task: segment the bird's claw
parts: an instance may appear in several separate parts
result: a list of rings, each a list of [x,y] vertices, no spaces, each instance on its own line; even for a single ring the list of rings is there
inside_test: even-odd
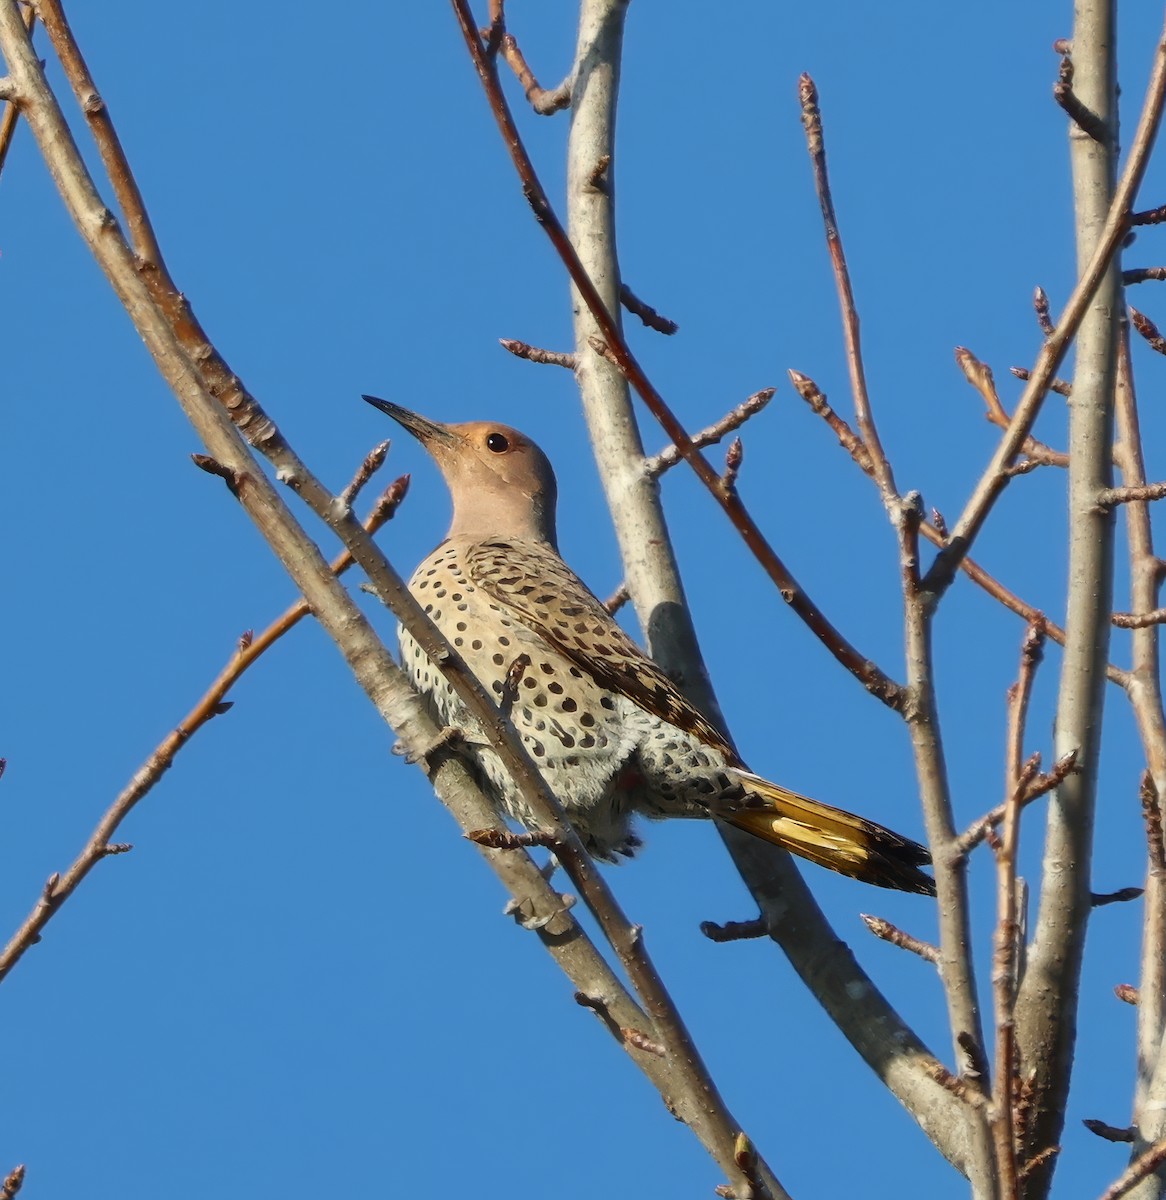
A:
[[[513,898],[504,907],[504,915],[511,916],[521,928],[530,931],[538,931],[545,928],[558,917],[571,909],[578,900],[574,895],[567,893],[559,896],[561,903],[548,913],[536,915],[526,911],[530,900],[523,901]]]
[[[392,748],[392,754],[402,756],[408,765],[424,764],[427,770],[431,770],[438,755],[444,752],[455,752],[465,740],[464,730],[459,726],[448,725],[443,727],[427,745],[416,751],[408,749],[399,740]]]

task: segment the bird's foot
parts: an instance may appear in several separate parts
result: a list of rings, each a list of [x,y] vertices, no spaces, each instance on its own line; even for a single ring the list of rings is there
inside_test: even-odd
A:
[[[416,751],[407,749],[400,741],[392,747],[392,753],[403,757],[406,763],[413,765],[424,763],[427,773],[431,772],[438,756],[444,753],[456,753],[467,739],[464,731],[460,726],[447,725],[441,729],[429,744]]]
[[[540,914],[532,912],[532,903],[529,899],[525,900],[511,899],[504,908],[504,915],[511,916],[521,928],[530,931],[538,931],[544,929],[559,917],[569,911],[577,903],[577,899],[573,894],[565,893],[558,896],[560,904],[545,913]]]

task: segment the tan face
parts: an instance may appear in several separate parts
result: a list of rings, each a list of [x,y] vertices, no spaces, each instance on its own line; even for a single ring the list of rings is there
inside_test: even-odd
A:
[[[451,443],[436,439],[426,445],[453,487],[455,479],[460,486],[482,486],[489,490],[512,490],[532,499],[554,492],[555,484],[553,471],[543,452],[527,437],[511,427],[487,422],[470,422],[446,427],[453,436]]]
[[[439,465],[453,499],[454,515],[449,537],[539,539],[555,544],[556,479],[548,459],[534,442],[512,427],[490,422],[472,422],[450,425],[436,422],[386,401],[366,396],[367,401],[394,419],[419,440]]]

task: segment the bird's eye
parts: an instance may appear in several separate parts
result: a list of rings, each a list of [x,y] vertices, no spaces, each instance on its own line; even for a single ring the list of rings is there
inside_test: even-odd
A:
[[[494,432],[488,435],[486,439],[486,445],[488,449],[495,453],[503,453],[509,449],[509,441],[502,433]]]

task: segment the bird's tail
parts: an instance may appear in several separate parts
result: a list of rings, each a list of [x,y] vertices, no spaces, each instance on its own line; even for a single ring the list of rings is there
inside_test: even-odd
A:
[[[831,870],[877,886],[928,895],[936,894],[934,879],[918,868],[932,862],[928,849],[862,817],[800,795],[744,770],[736,773],[749,797],[746,806],[719,815],[732,825]]]

